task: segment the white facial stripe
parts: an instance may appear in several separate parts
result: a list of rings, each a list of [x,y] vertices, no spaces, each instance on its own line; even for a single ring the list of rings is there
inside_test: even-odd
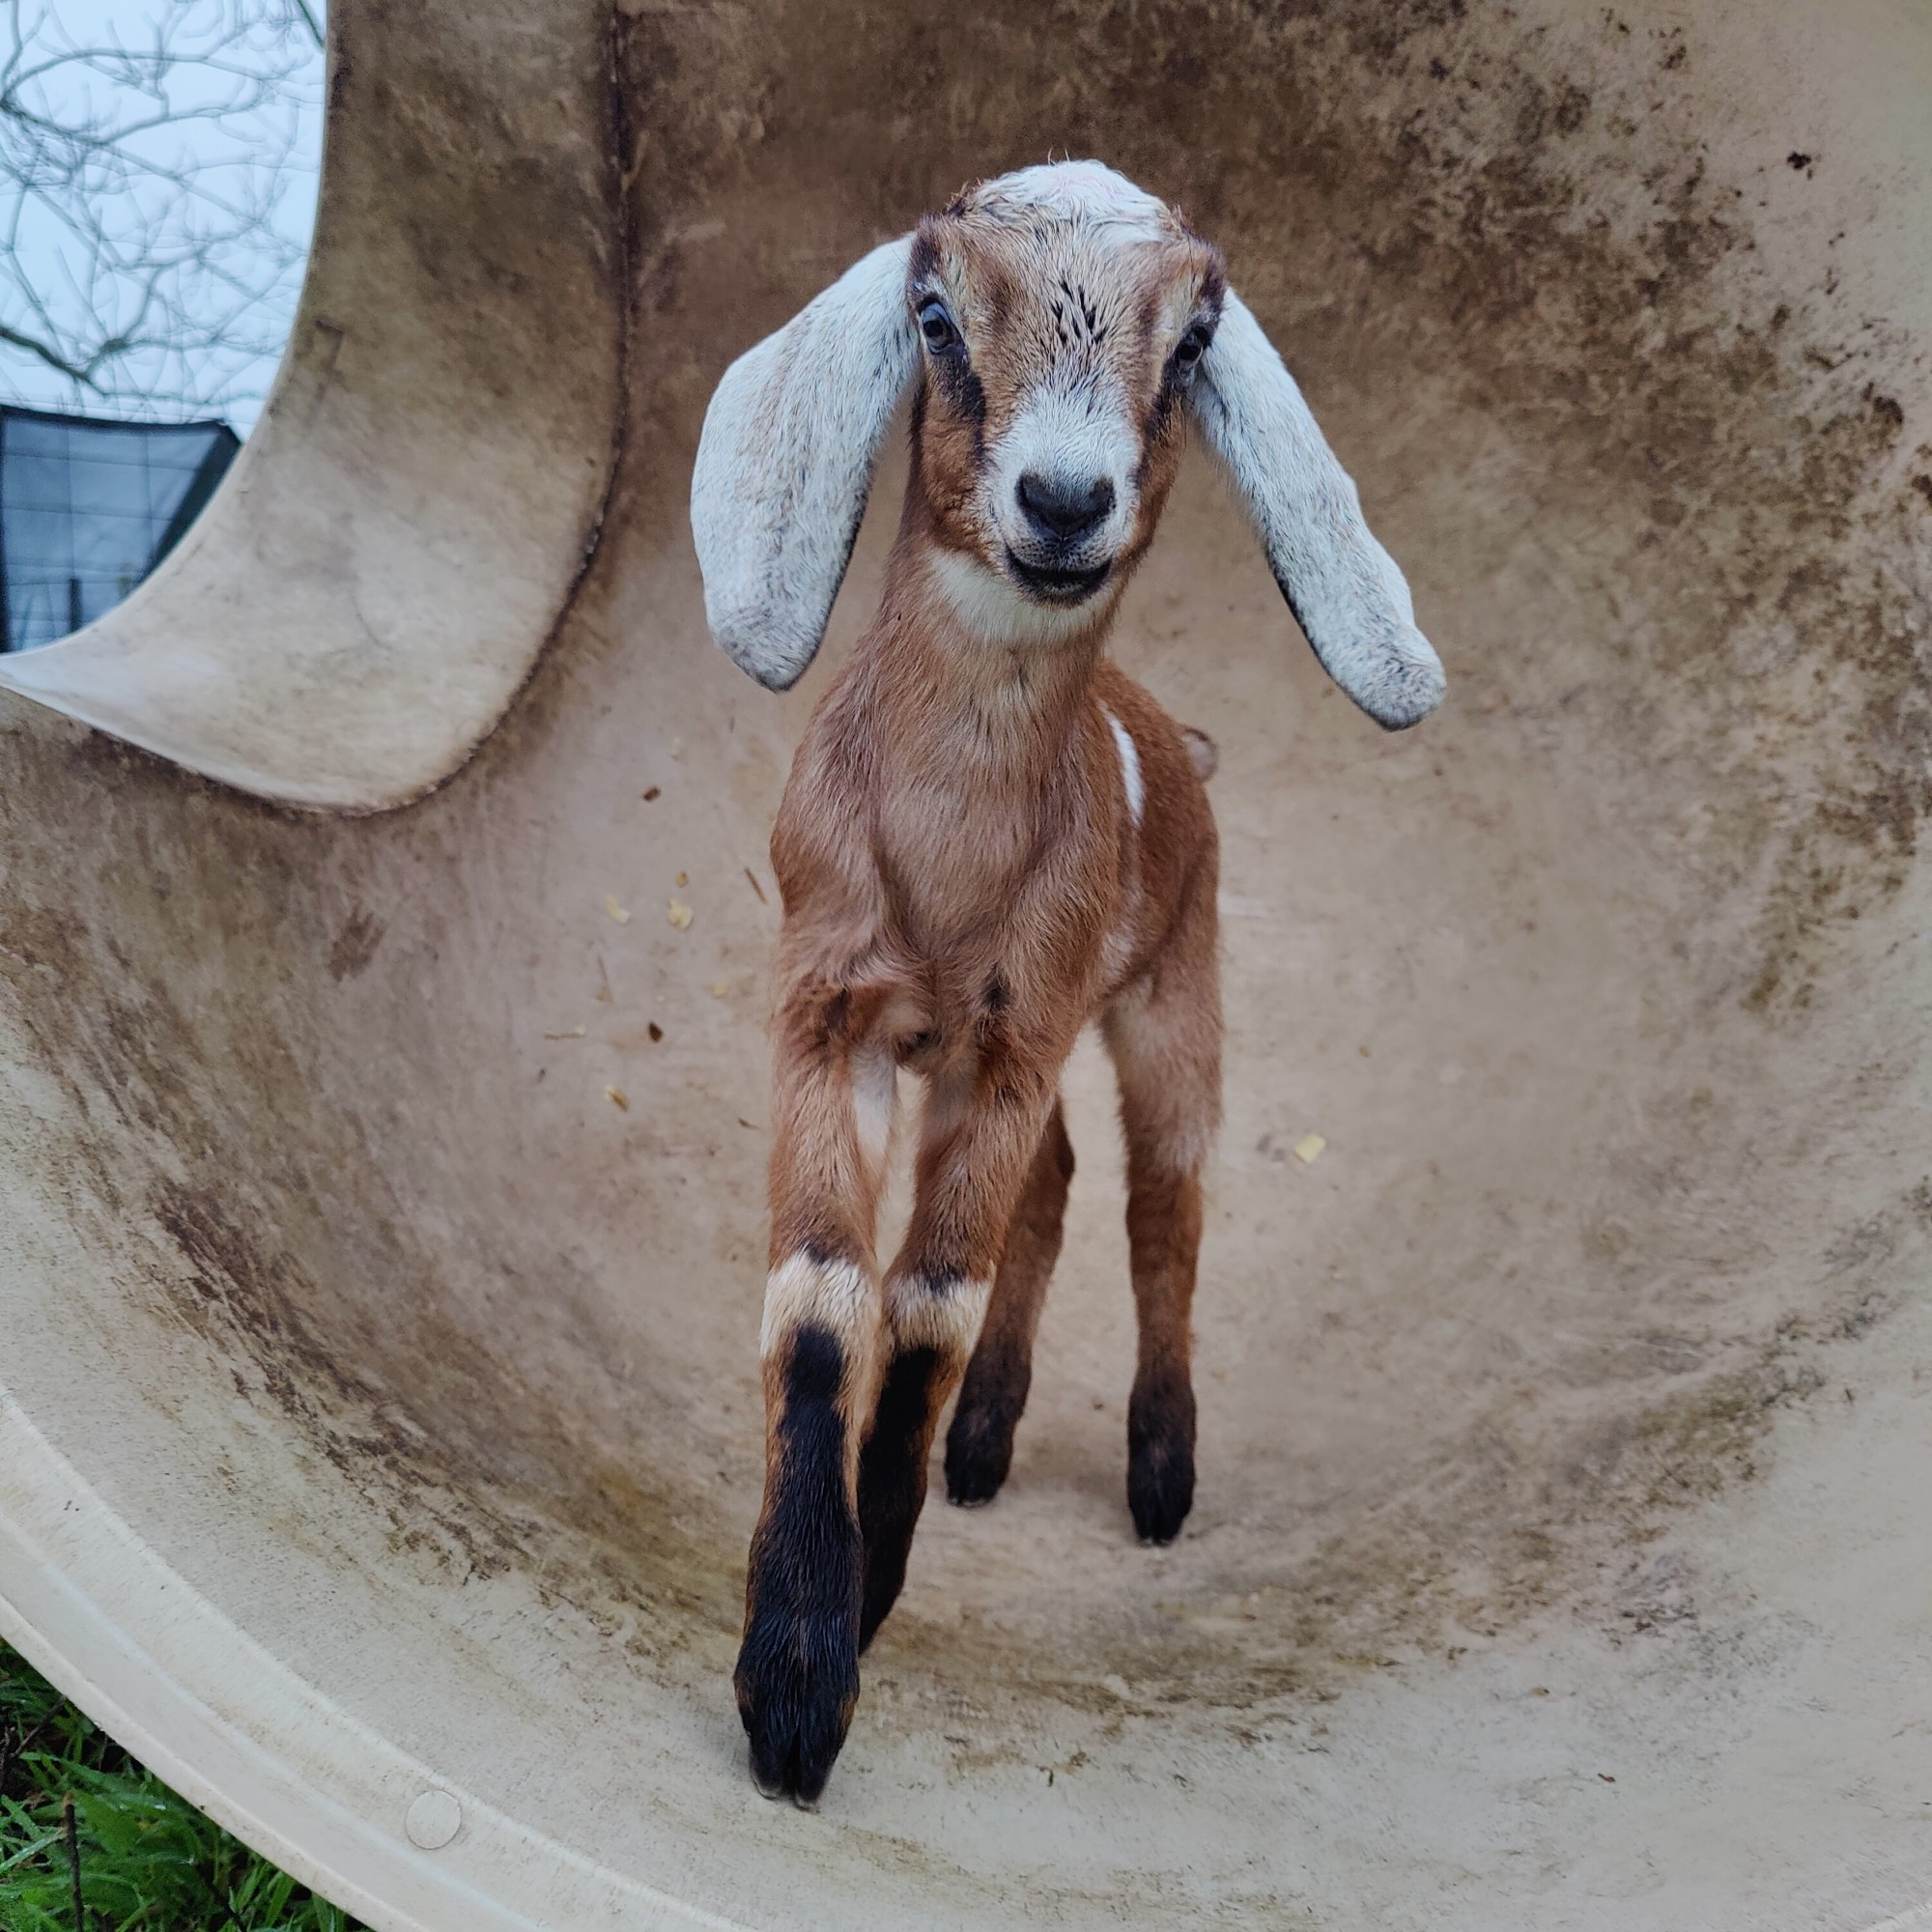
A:
[[[1138,829],[1142,823],[1145,802],[1145,785],[1137,748],[1131,735],[1114,714],[1103,707],[1103,713],[1113,732],[1121,762],[1128,810],[1134,826]]]
[[[1091,598],[1076,606],[1045,605],[1031,599],[1004,575],[974,559],[952,551],[934,549],[926,558],[932,579],[953,613],[968,632],[990,642],[1011,645],[1048,645],[1064,641],[1092,627],[1108,606],[1117,586],[1111,582]]]
[[[868,1348],[877,1321],[877,1303],[867,1272],[852,1263],[835,1260],[817,1261],[801,1249],[768,1275],[760,1341],[761,1356],[768,1356],[803,1325],[822,1327],[851,1348]]]
[[[954,1276],[936,1284],[924,1280],[899,1277],[887,1284],[887,1322],[897,1349],[929,1348],[956,1356],[969,1352],[979,1332],[990,1294],[991,1283]]]
[[[1119,384],[1111,382],[1040,389],[1029,399],[999,442],[987,473],[991,521],[1009,546],[1030,561],[1040,541],[1018,501],[1019,479],[1026,474],[1081,485],[1103,478],[1114,487],[1114,503],[1108,515],[1076,546],[1071,562],[1096,565],[1111,558],[1128,539],[1139,507],[1133,478],[1139,456],[1139,439]]]

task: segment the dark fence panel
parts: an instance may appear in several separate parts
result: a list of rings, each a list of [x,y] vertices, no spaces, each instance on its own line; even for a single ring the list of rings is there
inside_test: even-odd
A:
[[[206,503],[241,445],[234,432],[221,421],[176,425],[122,423],[0,407],[0,649],[20,650],[50,642],[98,617],[127,596],[166,555]]]

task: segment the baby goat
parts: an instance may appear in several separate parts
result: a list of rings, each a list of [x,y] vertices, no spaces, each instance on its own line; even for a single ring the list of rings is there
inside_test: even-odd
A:
[[[1188,1515],[1194,1486],[1190,1324],[1207,1158],[1221,1099],[1215,825],[1186,737],[1101,651],[1124,584],[1151,540],[1192,415],[1243,495],[1286,599],[1330,675],[1385,727],[1414,724],[1443,695],[1440,662],[1415,627],[1405,579],[1363,523],[1355,492],[1214,250],[1174,211],[1093,162],[1032,167],[972,187],[907,237],[876,249],[724,375],[696,454],[692,514],[712,632],[734,660],[768,688],[788,689],[811,663],[849,556],[880,443],[902,392],[912,384],[910,479],[878,614],[810,721],[771,840],[785,918],[777,960],[770,1260],[761,1346],[768,1437],[736,1689],[759,1789],[814,1803],[841,1746],[859,1689],[858,1657],[900,1593],[939,1410],[965,1377],[945,1463],[954,1501],[989,1501],[1006,1476],[1073,1163],[1056,1090],[1077,1033],[1096,1015],[1119,1073],[1139,1351],[1128,1422],[1128,1500],[1141,1537],[1166,1543]],[[900,1251],[880,1279],[874,1227],[902,1065],[925,1079],[913,1215]]]

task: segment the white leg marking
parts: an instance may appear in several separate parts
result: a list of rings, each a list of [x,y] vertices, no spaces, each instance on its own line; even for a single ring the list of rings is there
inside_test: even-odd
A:
[[[931,1348],[962,1359],[976,1341],[990,1295],[991,1282],[953,1276],[935,1283],[914,1277],[894,1277],[886,1289],[888,1321],[895,1349]]]
[[[867,1272],[849,1261],[817,1261],[801,1249],[770,1273],[766,1289],[760,1345],[761,1356],[767,1356],[800,1326],[809,1324],[824,1328],[846,1343],[865,1343],[876,1322],[876,1302]]]

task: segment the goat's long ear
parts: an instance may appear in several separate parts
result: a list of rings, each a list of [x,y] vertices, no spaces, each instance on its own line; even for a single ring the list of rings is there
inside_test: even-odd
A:
[[[1412,726],[1435,707],[1446,690],[1440,659],[1414,624],[1411,600],[1404,576],[1363,520],[1355,486],[1333,454],[1293,381],[1251,312],[1230,290],[1215,332],[1187,394],[1196,418],[1245,499],[1279,587],[1325,669],[1357,705],[1389,730]]]
[[[694,470],[691,512],[709,624],[716,640],[743,669],[772,690],[788,690],[815,657],[862,520],[879,444],[917,362],[918,341],[905,299],[911,238],[873,250],[783,327],[738,358],[722,378],[706,414]]]

